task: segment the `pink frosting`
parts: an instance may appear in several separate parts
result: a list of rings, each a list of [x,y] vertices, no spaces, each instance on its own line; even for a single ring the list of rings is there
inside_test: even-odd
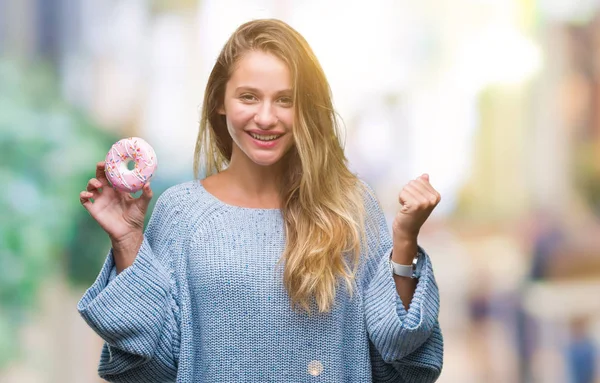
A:
[[[105,170],[106,177],[115,189],[126,192],[134,193],[142,189],[145,184],[150,180],[154,173],[157,165],[157,161],[155,153],[152,147],[143,139],[136,137],[122,139],[113,145],[107,155],[105,161],[106,165]],[[133,161],[136,167],[132,170],[128,169],[128,161]]]

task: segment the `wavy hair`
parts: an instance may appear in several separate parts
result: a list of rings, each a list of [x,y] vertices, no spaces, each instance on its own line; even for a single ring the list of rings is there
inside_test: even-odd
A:
[[[320,313],[332,310],[339,282],[344,282],[351,296],[355,285],[355,278],[364,241],[364,192],[368,189],[348,168],[332,101],[330,88],[320,64],[305,39],[289,25],[279,20],[266,19],[250,21],[239,26],[224,46],[210,74],[205,93],[194,157],[194,173],[198,179],[202,168],[207,176],[225,169],[231,159],[233,141],[227,130],[225,117],[217,112],[224,102],[226,84],[241,57],[249,51],[258,50],[274,55],[287,64],[292,76],[294,118],[292,130],[294,145],[286,155],[280,194],[282,205],[281,211],[285,224],[286,246],[280,261],[284,261],[283,280],[293,309],[301,308],[310,313],[315,304]]]

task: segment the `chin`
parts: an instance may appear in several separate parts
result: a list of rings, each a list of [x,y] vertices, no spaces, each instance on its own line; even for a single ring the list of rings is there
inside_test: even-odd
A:
[[[262,157],[253,157],[252,160],[254,163],[260,166],[268,167],[276,164],[281,161],[282,157],[283,156],[269,156],[268,158]]]

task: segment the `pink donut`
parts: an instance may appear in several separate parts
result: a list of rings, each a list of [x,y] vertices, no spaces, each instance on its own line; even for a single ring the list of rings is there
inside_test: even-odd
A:
[[[105,159],[105,175],[113,187],[119,191],[134,193],[142,189],[145,184],[150,180],[153,175],[157,165],[157,161],[155,153],[152,147],[143,139],[136,137],[131,137],[117,142],[112,146]],[[135,167],[132,171],[128,169],[128,164],[131,160],[135,163]]]

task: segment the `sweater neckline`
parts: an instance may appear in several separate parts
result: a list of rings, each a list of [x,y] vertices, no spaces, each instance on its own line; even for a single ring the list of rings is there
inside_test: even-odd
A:
[[[281,213],[281,209],[275,208],[255,208],[240,206],[229,204],[223,201],[211,193],[207,190],[205,188],[202,183],[202,180],[199,180],[196,182],[199,187],[202,193],[204,193],[208,198],[212,200],[217,204],[223,207],[234,210],[253,212],[270,213]]]

